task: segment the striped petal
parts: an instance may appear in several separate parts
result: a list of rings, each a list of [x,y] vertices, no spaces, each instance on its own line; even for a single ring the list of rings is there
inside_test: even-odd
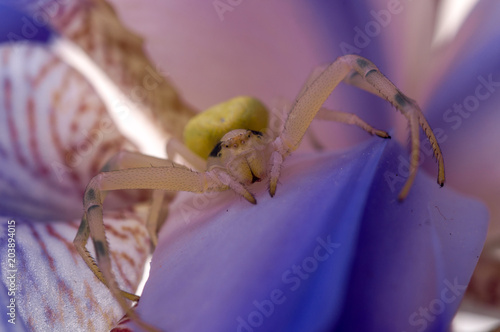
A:
[[[122,314],[121,309],[110,294],[108,289],[96,278],[78,254],[72,242],[78,228],[80,220],[55,221],[43,223],[33,219],[13,218],[4,215],[0,217],[0,252],[2,256],[2,300],[2,308],[14,302],[13,307],[6,310],[15,314],[8,319],[14,318],[15,325],[2,318],[0,329],[10,331],[14,327],[24,326],[27,331],[106,331],[115,323]],[[141,279],[145,261],[149,252],[149,241],[144,225],[143,219],[138,217],[135,212],[125,211],[105,212],[105,223],[112,256],[114,273],[123,289],[134,291]],[[15,246],[10,245],[9,238],[15,238]],[[89,247],[90,251],[94,254],[93,248]],[[9,228],[8,223],[15,226]]]
[[[8,246],[7,221],[16,221],[15,274],[15,294],[9,295],[11,273],[2,269],[2,301],[16,299],[16,328],[23,326],[30,331],[65,330],[104,330],[110,328],[122,314],[106,287],[96,278],[75,251],[72,241],[76,234],[82,211],[82,198],[86,184],[112,156],[124,148],[133,148],[113,123],[103,102],[92,86],[80,73],[65,63],[51,51],[50,45],[23,44],[0,44],[0,159],[0,210],[2,263],[7,263]],[[105,222],[111,246],[115,273],[124,288],[134,292],[142,276],[145,261],[150,249],[142,218],[134,211],[123,207],[147,197],[144,192],[119,192],[110,195],[106,202]],[[9,329],[13,326],[3,319],[2,326]]]
[[[194,113],[191,107],[184,103],[179,97],[173,86],[166,78],[163,69],[150,62],[144,51],[142,38],[123,25],[113,8],[108,2],[101,0],[65,1],[49,0],[42,3],[33,1],[18,5],[35,17],[43,17],[56,31],[82,48],[92,59],[112,80],[131,101],[139,106],[144,113],[160,128],[168,134],[181,139],[184,125]]]
[[[4,215],[29,217],[38,220],[57,220],[81,217],[82,197],[86,184],[114,154],[127,146],[132,147],[125,140],[111,120],[103,103],[90,84],[76,71],[43,46],[24,44],[12,47],[8,45],[0,45],[0,57],[2,64],[0,71],[0,158],[2,165],[0,172],[0,213]]]

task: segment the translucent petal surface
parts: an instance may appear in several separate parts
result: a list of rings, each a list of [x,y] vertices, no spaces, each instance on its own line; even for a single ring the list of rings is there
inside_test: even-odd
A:
[[[487,229],[487,212],[481,204],[436,185],[435,180],[420,172],[407,200],[400,204],[396,199],[401,184],[390,178],[399,172],[397,159],[407,154],[395,143],[377,139],[344,153],[292,157],[286,162],[276,197],[270,198],[263,183],[254,188],[259,204],[252,206],[230,192],[207,195],[180,195],[165,226],[160,233],[160,243],[153,257],[151,274],[137,310],[144,319],[167,331],[233,330],[242,331],[323,331],[332,330],[347,331],[416,331],[426,324],[430,331],[442,331],[450,324],[480,253]],[[419,308],[427,308],[432,318],[423,318]]]

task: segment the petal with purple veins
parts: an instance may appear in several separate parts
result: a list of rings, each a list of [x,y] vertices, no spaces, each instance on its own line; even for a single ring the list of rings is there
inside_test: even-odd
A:
[[[14,320],[17,326],[25,326],[28,331],[93,331],[104,331],[116,323],[123,313],[107,289],[93,274],[76,251],[73,242],[80,220],[41,222],[35,219],[17,218],[0,215],[0,250],[2,254],[2,293],[2,300],[9,301],[15,300]],[[113,261],[114,272],[121,286],[130,291],[135,291],[138,283],[141,279],[145,261],[149,253],[149,240],[144,224],[144,218],[139,216],[134,212],[125,210],[104,213],[105,223]],[[8,220],[14,220],[13,232],[15,241],[13,260],[7,260],[8,248],[13,248],[9,244]],[[0,327],[11,332],[12,325],[5,318],[0,322]],[[89,252],[94,253],[92,246],[88,246]]]

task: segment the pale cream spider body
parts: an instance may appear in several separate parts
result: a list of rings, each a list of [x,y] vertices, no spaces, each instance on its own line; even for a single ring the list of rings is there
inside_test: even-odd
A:
[[[197,116],[186,126],[184,142],[193,152],[181,149],[177,151],[196,164],[200,158],[206,159],[206,171],[195,171],[174,162],[133,153],[123,153],[109,164],[106,172],[102,172],[93,178],[88,185],[84,197],[84,215],[74,242],[79,253],[97,277],[107,285],[113,295],[132,318],[145,328],[155,329],[143,322],[129,309],[124,298],[136,301],[140,297],[120,290],[111,271],[111,262],[103,224],[102,207],[104,191],[126,189],[151,189],[159,191],[187,191],[199,193],[213,191],[232,190],[253,204],[257,203],[248,186],[257,181],[268,180],[270,196],[275,195],[281,167],[285,158],[298,147],[308,127],[315,117],[357,125],[368,132],[384,138],[390,138],[386,132],[374,129],[355,115],[323,109],[322,105],[333,90],[341,81],[357,86],[389,101],[408,119],[411,136],[410,175],[399,195],[401,200],[406,197],[415,178],[419,160],[419,126],[423,129],[432,146],[438,165],[438,184],[443,185],[445,180],[443,159],[437,140],[417,104],[398,90],[369,60],[355,55],[347,55],[337,59],[301,91],[288,114],[281,131],[275,134],[267,130],[267,113],[260,102],[248,97],[240,97],[215,107]],[[147,225],[153,243],[156,244],[156,236],[163,197],[161,193],[153,196],[153,207]],[[93,241],[98,263],[97,265],[85,247],[90,234]]]

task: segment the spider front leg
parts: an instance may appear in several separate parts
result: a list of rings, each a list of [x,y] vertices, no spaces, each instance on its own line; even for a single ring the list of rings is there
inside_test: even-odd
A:
[[[271,159],[270,186],[270,194],[274,196],[282,162],[287,155],[298,147],[307,129],[325,101],[338,84],[344,80],[349,83],[375,94],[387,100],[401,112],[408,120],[410,128],[411,145],[410,174],[404,186],[399,195],[401,201],[407,196],[416,175],[419,159],[419,125],[422,127],[431,144],[435,156],[438,162],[438,184],[443,185],[445,180],[444,167],[444,161],[437,141],[430,127],[416,102],[406,96],[395,87],[378,69],[375,65],[368,60],[356,55],[346,55],[339,58],[325,69],[310,85],[304,88],[292,107],[288,115],[283,132],[279,135],[273,143],[273,151]]]
[[[101,171],[106,172],[130,168],[161,166],[169,165],[170,161],[143,155],[138,153],[126,151],[122,151],[109,160],[103,167]],[[90,254],[85,247],[90,234],[90,230],[87,219],[87,214],[84,212],[78,232],[74,240],[74,244],[77,250],[87,265],[94,273],[99,280],[105,284],[106,280],[98,268]],[[146,224],[147,229],[153,245],[156,245],[156,230],[164,212],[162,208],[164,205],[164,194],[159,191],[153,193],[153,200]],[[133,294],[123,291],[120,292],[123,297],[136,302],[140,298]],[[104,192],[100,195],[103,202],[106,193]]]
[[[74,241],[77,250],[87,264],[99,280],[107,286],[125,312],[142,327],[149,331],[156,329],[141,321],[137,315],[131,311],[125,300],[126,299],[137,301],[139,297],[119,289],[111,269],[111,262],[109,248],[106,238],[103,220],[103,203],[105,191],[127,189],[148,189],[157,190],[203,192],[215,190],[223,190],[228,188],[215,176],[211,176],[210,172],[205,173],[195,172],[183,166],[167,160],[163,160],[138,154],[129,153],[125,156],[130,165],[140,165],[142,161],[153,162],[147,167],[142,167],[104,172],[100,173],[89,182],[84,195],[84,213],[80,227]],[[89,235],[92,239],[96,253],[97,263],[85,247]],[[123,165],[128,164],[124,161]]]
[[[385,131],[377,129],[373,127],[367,123],[355,114],[344,112],[330,110],[323,107],[318,111],[315,120],[325,120],[338,122],[357,126],[365,131],[371,135],[376,135],[382,138],[386,138],[391,139],[390,135]],[[311,129],[308,133],[308,136],[311,141],[312,146],[317,150],[322,150],[323,146],[315,134]]]
[[[107,286],[113,296],[126,314],[140,326],[147,331],[157,331],[156,328],[142,321],[132,309],[126,304],[125,298],[134,301],[140,300],[138,296],[119,289],[111,269],[111,262],[108,244],[105,235],[102,210],[102,199],[100,193],[96,193],[93,189],[87,190],[85,194],[84,207],[85,211],[77,234],[74,240],[75,247],[84,260],[100,281]],[[90,235],[93,241],[98,264],[94,260],[85,246],[89,236]],[[96,224],[93,220],[101,220],[101,222]],[[92,204],[97,202],[101,204]]]
[[[406,96],[391,82],[381,73],[375,65],[368,60],[358,56],[353,56],[351,61],[356,63],[358,67],[345,78],[344,82],[358,87],[374,94],[388,101],[402,113],[407,119],[409,123],[411,144],[410,169],[410,174],[404,186],[399,195],[400,200],[404,199],[407,195],[415,178],[418,167],[419,159],[419,147],[420,143],[419,136],[419,126],[422,128],[433,149],[433,153],[438,163],[438,175],[437,182],[440,186],[444,185],[445,179],[444,160],[437,140],[431,128],[416,101]]]
[[[170,160],[162,159],[134,152],[126,151],[121,151],[107,162],[102,171],[106,172],[132,168],[157,167],[169,167],[172,163]],[[146,228],[150,237],[151,243],[155,248],[157,244],[157,234],[162,224],[166,219],[168,212],[168,204],[174,197],[174,194],[159,190],[155,190],[152,194],[151,204],[146,222]]]
[[[376,135],[382,138],[391,138],[389,134],[385,131],[379,130],[373,127],[367,123],[355,114],[337,111],[333,111],[322,107],[318,112],[316,119],[325,120],[344,123],[357,126],[364,130],[371,135]]]

